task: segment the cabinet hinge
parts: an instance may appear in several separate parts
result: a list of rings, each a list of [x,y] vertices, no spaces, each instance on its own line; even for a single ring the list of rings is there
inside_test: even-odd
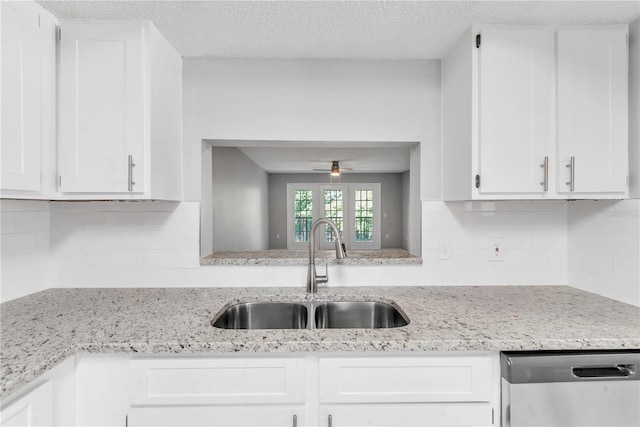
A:
[[[481,36],[482,35],[478,34],[476,36],[476,48],[479,48],[481,44]]]
[[[57,29],[57,38],[59,42],[61,39],[61,29],[59,26]]]
[[[475,186],[476,188],[480,188],[480,176],[478,173],[475,177]]]

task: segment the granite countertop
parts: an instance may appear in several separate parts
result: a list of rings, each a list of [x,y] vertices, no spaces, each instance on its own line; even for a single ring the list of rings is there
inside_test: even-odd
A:
[[[316,296],[308,296],[299,288],[213,288],[51,289],[1,304],[0,344],[1,398],[31,381],[69,356],[74,354],[127,352],[144,353],[248,352],[403,351],[598,349],[640,348],[640,308],[565,286],[479,287],[370,287],[322,288]],[[210,321],[227,306],[238,302],[262,300],[291,301],[310,299],[325,300],[369,300],[389,302],[399,307],[410,320],[409,326],[392,329],[275,330],[223,330],[212,327]]]
[[[266,250],[264,251],[219,251],[200,259],[201,265],[233,265],[240,266],[257,265],[288,266],[309,265],[309,250]],[[316,250],[316,264],[364,265],[421,265],[423,259],[403,249],[382,249],[380,250],[349,250],[347,258],[335,260],[335,250]]]

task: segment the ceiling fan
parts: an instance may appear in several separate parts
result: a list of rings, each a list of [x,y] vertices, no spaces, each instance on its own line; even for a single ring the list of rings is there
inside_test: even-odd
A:
[[[332,176],[340,176],[341,173],[347,171],[351,171],[354,169],[348,168],[340,168],[339,163],[339,161],[332,161],[332,164],[330,169],[312,169],[315,171],[329,171]]]

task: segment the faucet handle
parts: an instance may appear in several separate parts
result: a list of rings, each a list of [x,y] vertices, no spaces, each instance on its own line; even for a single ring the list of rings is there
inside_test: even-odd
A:
[[[328,264],[325,264],[325,275],[317,275],[316,273],[316,283],[327,283],[328,281]]]

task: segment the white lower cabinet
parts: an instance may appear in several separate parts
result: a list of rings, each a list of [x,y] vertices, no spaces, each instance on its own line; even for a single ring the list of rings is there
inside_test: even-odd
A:
[[[492,379],[494,365],[491,356],[402,356],[352,357],[319,357],[319,400],[321,404],[318,425],[334,427],[344,426],[465,426],[494,425],[493,408],[495,389]]]
[[[340,427],[349,426],[432,426],[437,427],[460,426],[489,426],[493,425],[492,405],[488,403],[466,403],[462,404],[446,403],[428,403],[388,404],[374,403],[376,404],[321,405],[320,412],[320,419],[317,425],[322,426]]]
[[[4,427],[7,426],[49,426],[54,425],[53,416],[53,387],[51,381],[45,380],[29,392],[10,405],[0,411],[0,425]]]
[[[267,406],[263,405],[237,405],[235,406],[176,406],[154,407],[135,407],[130,409],[128,415],[128,427],[147,426],[243,426],[249,427],[258,426],[305,426],[305,405],[294,406],[290,405]]]
[[[74,374],[74,358],[72,357],[59,364],[29,384],[3,399],[0,411],[0,426],[4,427],[13,426],[67,426],[76,425],[74,413],[75,404],[74,399],[75,395]]]
[[[347,426],[484,426],[497,425],[494,416],[499,394],[495,359],[490,354],[468,355],[409,356],[405,355],[381,356],[363,355],[347,356],[343,355],[327,355],[236,357],[133,358],[129,363],[127,385],[129,397],[128,426]]]

